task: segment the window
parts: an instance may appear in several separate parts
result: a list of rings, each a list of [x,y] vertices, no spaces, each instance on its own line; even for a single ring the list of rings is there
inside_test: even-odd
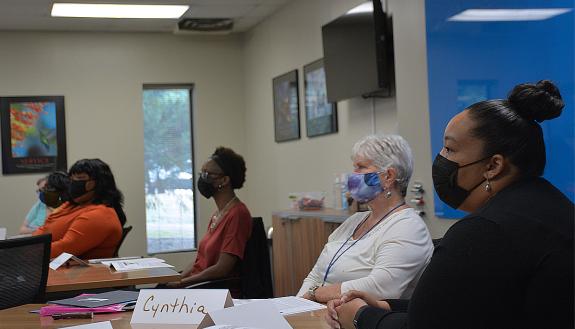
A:
[[[192,134],[192,85],[144,85],[143,95],[144,129],[145,192],[146,206],[147,252],[150,254],[191,250],[195,248],[195,212]]]

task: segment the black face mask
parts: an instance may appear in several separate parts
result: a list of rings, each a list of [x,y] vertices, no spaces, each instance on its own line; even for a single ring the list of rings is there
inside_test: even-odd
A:
[[[72,180],[68,188],[69,195],[72,200],[80,197],[87,193],[86,186],[87,180],[76,181]]]
[[[65,201],[60,192],[54,191],[41,191],[39,197],[40,201],[44,203],[47,206],[52,208],[56,208],[60,206],[64,201]]]
[[[473,190],[483,183],[484,179],[482,180],[470,190],[465,190],[457,184],[458,169],[466,167],[475,164],[491,157],[489,156],[462,166],[457,163],[446,158],[439,154],[435,158],[432,168],[432,176],[435,190],[441,200],[451,207],[455,209],[459,208],[461,205]]]
[[[199,191],[201,195],[208,199],[212,197],[215,193],[216,189],[212,184],[211,180],[212,179],[199,177],[197,182],[197,186]]]

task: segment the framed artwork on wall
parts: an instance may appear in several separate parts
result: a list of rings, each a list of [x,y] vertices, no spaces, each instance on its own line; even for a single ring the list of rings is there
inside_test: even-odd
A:
[[[305,105],[306,119],[306,128],[307,136],[311,137],[335,133],[338,131],[337,116],[337,108],[335,103],[329,103],[327,97],[325,73],[323,59],[320,59],[304,66]]]
[[[64,96],[32,96],[28,97],[0,97],[0,113],[2,148],[2,171],[4,175],[13,174],[38,173],[46,173],[54,171],[67,169],[66,148],[64,103]]]
[[[300,139],[299,106],[298,70],[294,70],[273,78],[273,91],[274,113],[274,120],[275,142],[281,142]]]

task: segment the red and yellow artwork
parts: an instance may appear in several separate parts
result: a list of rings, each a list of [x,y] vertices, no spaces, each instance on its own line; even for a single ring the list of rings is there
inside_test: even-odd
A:
[[[11,145],[12,157],[17,158],[36,156],[57,156],[56,127],[56,119],[55,104],[52,102],[24,102],[20,103],[10,103],[10,121]]]

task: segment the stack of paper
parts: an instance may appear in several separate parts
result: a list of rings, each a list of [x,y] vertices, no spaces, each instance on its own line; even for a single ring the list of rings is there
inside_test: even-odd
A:
[[[88,262],[90,264],[101,264],[105,262],[109,262],[108,263],[112,261],[117,261],[133,259],[144,258],[140,256],[128,256],[126,257],[121,257],[109,258],[89,259]]]
[[[259,300],[250,303],[222,309],[208,313],[198,328],[225,329],[259,329],[263,328],[284,329],[292,329],[291,325],[281,316],[272,300]]]
[[[175,267],[168,264],[162,259],[156,258],[138,258],[134,259],[111,261],[103,261],[102,264],[109,266],[113,268],[118,272],[123,272],[154,268],[171,267]]]
[[[82,294],[72,298],[69,298],[49,301],[50,304],[54,304],[79,307],[99,307],[130,302],[134,302],[138,299],[139,293],[138,291],[132,291],[115,290],[97,294]]]
[[[302,298],[293,296],[286,297],[282,297],[270,299],[274,304],[278,311],[283,315],[289,315],[293,314],[313,311],[323,309],[327,307],[325,305]],[[233,299],[234,305],[235,306],[243,305],[259,301],[262,299]]]

